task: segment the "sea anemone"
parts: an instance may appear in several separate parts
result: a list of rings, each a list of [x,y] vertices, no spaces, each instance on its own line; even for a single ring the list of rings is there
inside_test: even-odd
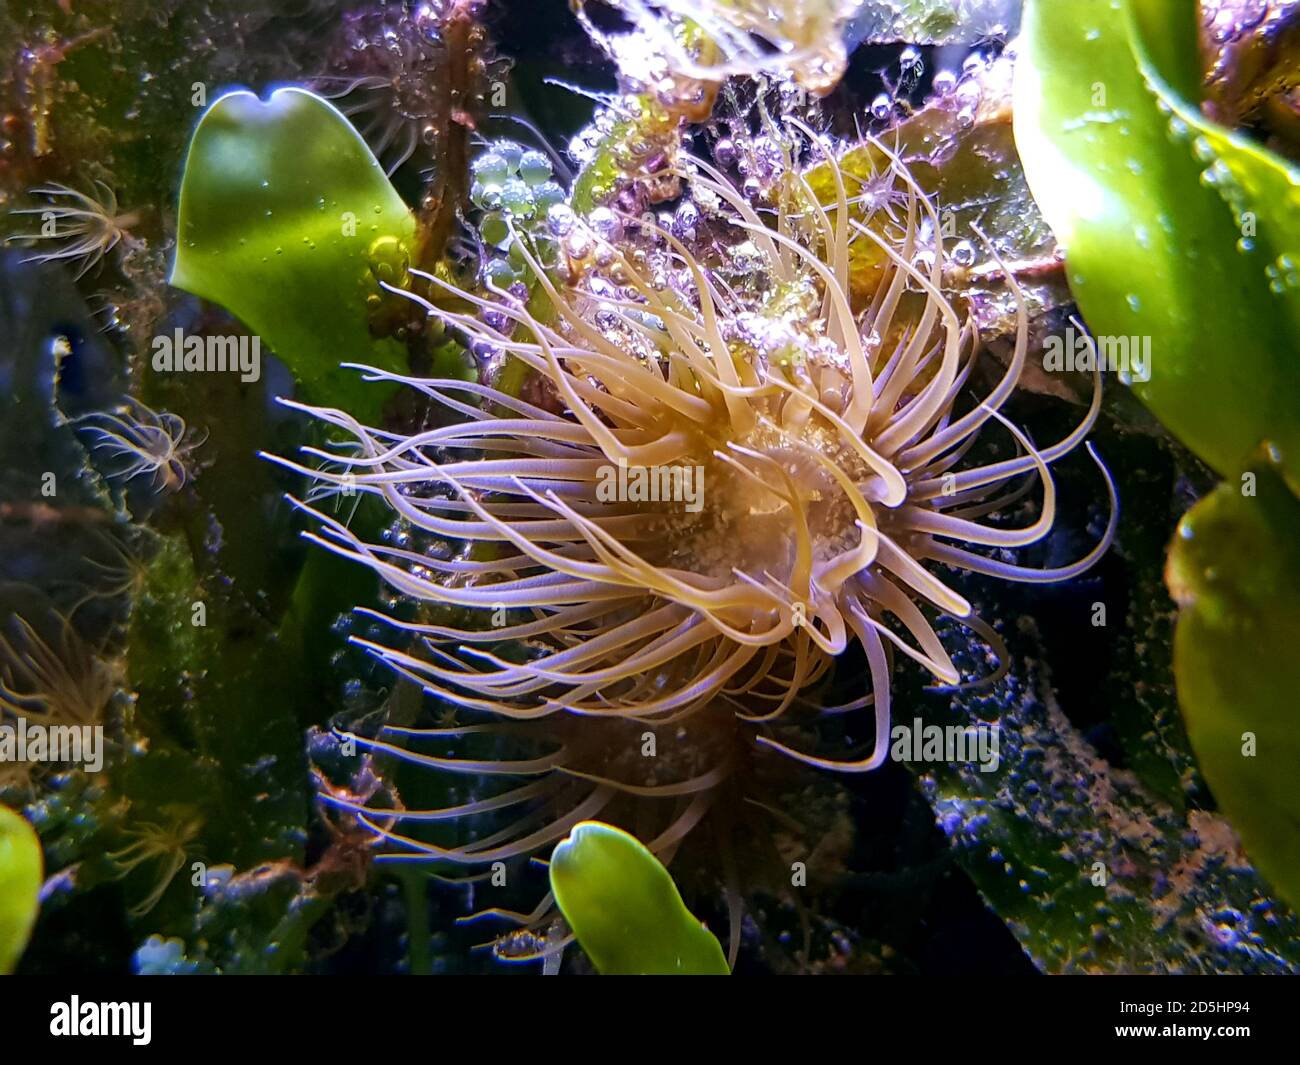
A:
[[[425,617],[410,621],[374,614],[401,633],[396,647],[358,638],[372,653],[449,704],[482,714],[485,723],[450,729],[389,729],[389,738],[357,742],[412,763],[478,776],[540,779],[439,811],[370,810],[344,802],[411,859],[478,865],[539,849],[622,794],[673,799],[675,812],[650,849],[676,845],[732,771],[725,748],[699,763],[627,770],[609,744],[589,739],[619,721],[624,751],[644,729],[670,725],[689,747],[720,724],[812,766],[855,772],[878,768],[889,753],[891,673],[895,651],[915,660],[945,686],[962,682],[929,615],[957,618],[1007,662],[998,636],[928,562],[1013,581],[1063,581],[1086,571],[1108,548],[1118,519],[1114,483],[1094,453],[1110,498],[1110,517],[1097,545],[1071,565],[1035,570],[957,545],[1024,548],[1049,534],[1058,507],[1050,465],[1081,443],[1100,411],[1099,379],[1086,417],[1065,439],[1041,449],[999,412],[1015,389],[1028,353],[1028,320],[1021,291],[1013,350],[997,381],[982,398],[970,395],[980,338],[940,289],[946,251],[937,213],[900,160],[880,142],[869,141],[895,194],[864,198],[825,139],[796,122],[832,192],[819,199],[797,144],[786,145],[785,176],[771,204],[756,206],[710,163],[687,157],[677,169],[701,215],[692,244],[649,220],[598,209],[583,223],[562,207],[551,212],[568,272],[544,267],[537,243],[517,236],[513,249],[538,289],[528,304],[490,283],[483,297],[424,273],[431,298],[401,290],[473,346],[523,363],[534,377],[528,400],[483,383],[422,379],[367,369],[367,379],[403,383],[459,416],[459,422],[406,435],[363,425],[342,411],[301,407],[346,434],[347,451],[306,449],[323,467],[286,463],[322,482],[381,497],[408,528],[436,546],[366,543],[343,522],[320,514],[316,543],[369,566]],[[866,656],[870,691],[828,711],[874,713],[871,750],[837,757],[808,753],[772,735],[782,721],[804,720],[833,664],[856,641]],[[526,811],[513,824],[467,845],[440,848],[391,831],[392,820],[434,821],[514,808]],[[528,736],[550,747],[520,759],[422,754],[421,740],[469,742],[474,734]],[[1004,430],[1016,447],[1010,456],[962,465],[986,427]],[[851,306],[850,265],[874,257],[881,281],[865,307]],[[1005,513],[1039,483],[1039,516],[1019,527],[981,519]]]
[[[50,250],[37,252],[23,261],[42,263],[66,260],[79,266],[75,277],[80,278],[122,242],[130,239],[129,229],[139,222],[137,213],[120,213],[115,192],[107,185],[96,180],[94,196],[58,183],[31,189],[32,193],[46,197],[50,201],[46,206],[14,210],[13,214],[41,216],[42,226],[38,232],[17,235],[8,239],[16,241],[50,242]]]
[[[154,909],[184,864],[187,857],[187,850],[202,830],[203,820],[187,805],[168,807],[165,823],[141,822],[124,833],[129,842],[118,850],[107,853],[106,857],[119,866],[118,877],[124,877],[140,866],[154,862],[150,891],[128,911],[129,916],[137,918],[144,916]]]
[[[25,617],[14,615],[6,632],[0,630],[0,725],[13,726],[20,719],[47,728],[77,728],[102,724],[104,714],[119,685],[116,667],[100,658],[80,635],[64,614],[49,609],[49,625],[41,624],[42,632]],[[0,761],[0,789],[10,786],[29,787],[44,767],[42,763],[27,761]],[[57,628],[58,637],[47,640],[49,627]]]
[[[82,726],[100,723],[103,712],[117,689],[117,679],[113,669],[96,655],[64,616],[50,612],[60,631],[56,646],[51,646],[28,620],[19,616],[12,619],[11,636],[0,633],[0,721],[7,717],[25,717],[30,723],[53,726]]]
[[[91,450],[105,462],[107,475],[125,484],[141,477],[148,477],[153,491],[161,493],[182,488],[189,477],[187,462],[189,454],[202,443],[202,439],[187,439],[186,422],[178,415],[167,412],[157,412],[129,396],[122,406],[114,412],[97,411],[71,419],[74,426],[89,437]]]

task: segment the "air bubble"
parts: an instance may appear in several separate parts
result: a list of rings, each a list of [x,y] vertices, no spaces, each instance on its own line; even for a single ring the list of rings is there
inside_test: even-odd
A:
[[[565,196],[564,191],[560,185],[553,181],[547,181],[537,186],[533,191],[533,198],[540,212],[547,213],[552,206],[563,203]]]
[[[480,233],[485,242],[496,247],[503,247],[510,239],[510,231],[505,216],[499,212],[492,212],[485,215],[480,223],[479,228]]]
[[[524,152],[520,145],[511,141],[502,141],[495,144],[495,152],[504,162],[508,169],[509,174],[514,174],[519,171]]]
[[[519,165],[519,173],[522,180],[531,186],[536,186],[548,181],[552,174],[552,166],[550,161],[541,151],[531,150],[523,153]]]
[[[499,209],[502,205],[502,190],[500,185],[475,182],[471,187],[470,194],[471,200],[479,207],[491,210]]]
[[[570,258],[578,260],[585,259],[592,249],[591,235],[583,229],[575,228],[567,237],[564,242],[564,248],[566,253]]]
[[[547,214],[547,224],[552,234],[558,237],[564,237],[572,231],[576,223],[576,218],[574,213],[568,205],[563,203],[559,203],[550,207]]]
[[[472,171],[475,181],[487,185],[500,185],[510,176],[511,168],[505,158],[496,152],[488,152],[475,160],[472,166]]]
[[[976,250],[973,244],[968,240],[962,240],[953,246],[949,254],[953,262],[960,267],[967,268],[973,265],[976,259]]]
[[[529,186],[519,178],[510,178],[501,189],[501,205],[512,214],[527,219],[533,216],[536,209]]]
[[[621,236],[622,230],[621,221],[613,211],[605,207],[597,207],[591,211],[587,218],[588,223],[593,232],[602,238],[609,241],[616,240]]]
[[[503,289],[508,288],[517,278],[516,270],[508,261],[501,259],[494,259],[486,264],[484,271],[485,280],[495,287]]]

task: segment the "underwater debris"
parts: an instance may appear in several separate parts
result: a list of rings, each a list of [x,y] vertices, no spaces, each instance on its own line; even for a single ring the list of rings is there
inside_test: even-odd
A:
[[[121,243],[132,241],[129,229],[140,221],[138,212],[120,212],[115,193],[106,183],[96,180],[94,184],[97,195],[88,194],[58,183],[31,189],[32,194],[47,197],[47,206],[17,209],[12,214],[41,216],[42,224],[39,231],[11,236],[8,241],[51,242],[53,248],[29,256],[25,261],[38,263],[66,261],[79,266],[75,276],[79,279]]]
[[[146,475],[154,492],[161,493],[178,490],[184,486],[190,475],[187,463],[190,453],[204,442],[204,438],[188,439],[185,420],[173,413],[154,411],[138,400],[129,397],[115,412],[94,412],[71,419],[73,426],[91,436],[89,451],[102,457],[108,465],[107,476],[124,484]]]

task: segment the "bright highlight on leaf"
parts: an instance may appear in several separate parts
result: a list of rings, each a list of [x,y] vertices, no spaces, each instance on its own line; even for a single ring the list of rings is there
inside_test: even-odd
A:
[[[16,812],[0,806],[0,975],[12,972],[28,941],[38,913],[38,898],[43,876],[43,857],[40,841],[29,823]]]
[[[1279,158],[1204,120],[1182,92],[1196,91],[1196,6],[1189,0],[1079,0],[1069,3],[1037,0],[1027,6],[1015,85],[1015,138],[1034,197],[1067,252],[1070,288],[1094,336],[1152,339],[1150,381],[1134,383],[1134,390],[1169,429],[1221,473],[1234,476],[1266,440],[1280,448],[1286,470],[1300,473],[1300,272],[1300,214],[1295,199],[1300,177]]]
[[[640,842],[624,831],[598,821],[580,822],[554,849],[548,870],[554,898],[586,953],[603,975],[675,974],[684,975],[723,975],[729,972],[719,941],[687,910],[667,869]]]
[[[232,92],[215,101],[199,122],[191,142],[180,193],[178,246],[171,283],[220,304],[235,313],[281,357],[308,391],[338,401],[355,393],[355,402],[377,407],[385,390],[357,387],[357,374],[338,368],[345,361],[396,370],[405,367],[405,349],[397,341],[371,337],[368,303],[383,297],[376,277],[405,274],[405,263],[394,266],[394,255],[409,254],[417,224],[367,145],[339,111],[320,97],[300,88],[281,88],[264,100],[247,91]]]

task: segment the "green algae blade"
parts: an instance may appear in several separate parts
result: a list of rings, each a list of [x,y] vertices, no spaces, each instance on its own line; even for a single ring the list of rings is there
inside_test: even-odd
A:
[[[1194,506],[1182,521],[1170,551],[1166,581],[1182,608],[1174,640],[1174,662],[1180,701],[1194,751],[1217,800],[1241,836],[1253,863],[1293,906],[1300,905],[1300,735],[1296,694],[1300,687],[1300,501],[1274,467],[1260,463],[1238,481],[1225,482]]]
[[[28,941],[39,910],[39,893],[43,876],[43,857],[40,841],[29,823],[16,812],[0,806],[0,975],[12,972]]]
[[[1289,473],[1300,471],[1300,278],[1288,264],[1300,255],[1300,213],[1294,206],[1300,175],[1281,160],[1200,118],[1195,105],[1170,86],[1191,90],[1186,66],[1197,54],[1195,5],[1189,0],[1078,0],[1069,4],[1037,0],[1027,5],[1014,89],[1015,136],[1032,192],[1067,253],[1070,288],[1093,334],[1110,338],[1151,338],[1150,380],[1133,382],[1133,390],[1173,433],[1224,476],[1236,475],[1265,440],[1280,448]]]
[[[265,101],[248,91],[230,92],[214,102],[200,120],[191,141],[180,192],[177,251],[171,277],[172,284],[229,308],[282,358],[311,397],[346,407],[363,420],[372,419],[387,393],[381,386],[360,384],[357,373],[339,368],[348,361],[398,371],[406,366],[404,345],[370,335],[368,299],[380,295],[376,277],[393,271],[394,249],[409,256],[417,224],[362,138],[333,106],[303,88],[276,89]]]
[[[724,975],[730,972],[718,941],[686,908],[668,871],[638,840],[623,831],[601,822],[582,822],[555,847],[548,870],[555,899],[578,940],[599,971],[605,975],[669,974],[684,975]]]

